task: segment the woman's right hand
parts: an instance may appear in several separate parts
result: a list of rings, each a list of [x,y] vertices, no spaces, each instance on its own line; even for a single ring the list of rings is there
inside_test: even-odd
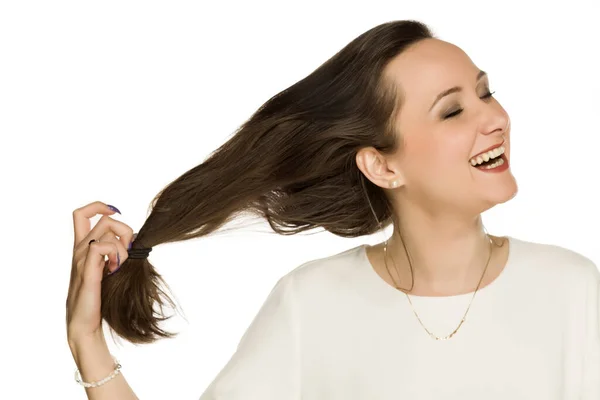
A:
[[[66,303],[66,315],[67,337],[70,344],[91,337],[103,337],[101,318],[101,283],[105,276],[116,271],[123,262],[127,259],[129,243],[133,240],[134,232],[129,226],[108,216],[115,213],[107,204],[96,201],[73,211],[74,235],[74,246],[70,281]],[[90,228],[90,218],[100,214],[104,214],[92,230]],[[104,261],[107,255],[109,260]],[[92,239],[96,241],[89,244]]]

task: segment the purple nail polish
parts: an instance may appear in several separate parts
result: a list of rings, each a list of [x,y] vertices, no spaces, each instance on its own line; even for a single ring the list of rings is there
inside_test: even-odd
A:
[[[107,275],[111,275],[115,273],[121,268],[120,264],[120,260],[119,258],[118,267],[113,271],[108,273]]]
[[[118,267],[113,271],[111,272],[110,270],[107,274],[107,276],[109,276],[113,274],[119,270],[121,266],[120,263],[120,256],[118,252],[117,253],[117,263]]]
[[[115,207],[111,205],[107,205],[110,210],[111,208],[111,210],[120,214],[122,213]]]
[[[133,240],[131,241],[130,242],[128,246],[128,250],[130,250],[132,246]]]

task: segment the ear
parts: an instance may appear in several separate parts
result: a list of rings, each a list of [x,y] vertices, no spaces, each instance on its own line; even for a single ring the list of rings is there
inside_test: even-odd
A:
[[[357,166],[368,179],[376,185],[386,189],[394,189],[404,186],[405,182],[404,178],[398,166],[395,165],[373,147],[366,147],[361,149],[357,152],[356,159]]]

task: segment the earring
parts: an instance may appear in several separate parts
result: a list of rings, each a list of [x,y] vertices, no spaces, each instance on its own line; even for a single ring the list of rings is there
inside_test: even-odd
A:
[[[393,188],[397,187],[398,183],[397,181],[391,181],[390,184],[391,187]]]

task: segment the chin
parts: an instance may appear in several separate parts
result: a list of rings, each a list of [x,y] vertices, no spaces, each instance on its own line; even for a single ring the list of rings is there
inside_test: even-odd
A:
[[[488,191],[482,195],[487,206],[484,211],[491,208],[496,205],[505,203],[512,199],[517,195],[518,191],[518,186],[515,179],[513,178],[510,183],[508,183],[501,185],[496,185],[493,191]]]

